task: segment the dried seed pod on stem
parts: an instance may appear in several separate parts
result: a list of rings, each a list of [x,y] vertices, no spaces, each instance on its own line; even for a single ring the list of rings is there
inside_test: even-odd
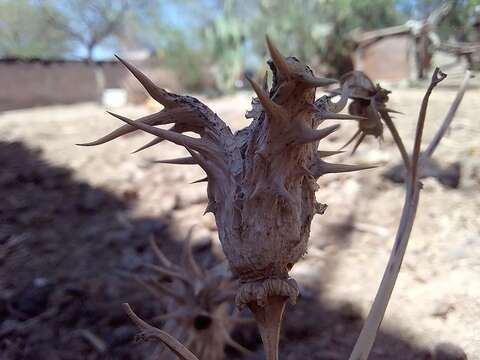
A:
[[[250,351],[232,339],[230,334],[236,324],[249,320],[238,315],[233,304],[237,284],[232,278],[227,268],[222,263],[209,270],[202,269],[195,260],[191,251],[190,240],[191,231],[184,243],[184,247],[178,266],[168,260],[152,238],[151,245],[159,263],[145,265],[150,271],[149,276],[131,275],[132,279],[136,281],[166,307],[166,314],[155,317],[152,321],[164,321],[162,331],[175,338],[197,357],[201,359],[224,360],[224,346],[229,345],[241,352],[248,354]],[[158,334],[151,325],[145,327],[145,322],[138,322],[137,317],[129,307],[128,314],[141,330],[148,333]],[[175,360],[176,356],[162,346],[158,346],[152,358],[170,359]]]
[[[270,90],[249,80],[258,98],[253,101],[254,108],[247,115],[254,118],[248,127],[234,134],[219,117],[197,99],[169,93],[153,84],[147,77],[132,65],[122,60],[125,65],[144,86],[151,96],[166,107],[161,111],[134,121],[120,115],[112,114],[127,124],[96,141],[82,145],[98,145],[139,129],[157,136],[144,149],[165,140],[184,147],[192,155],[187,159],[174,159],[169,162],[185,164],[197,164],[206,172],[208,184],[207,190],[209,202],[207,210],[215,215],[220,240],[232,273],[241,282],[235,300],[239,307],[248,306],[255,315],[269,360],[278,359],[278,337],[282,316],[286,302],[295,302],[298,294],[296,282],[289,277],[289,270],[305,254],[313,215],[324,212],[325,206],[316,202],[317,178],[326,174],[360,170],[369,167],[332,164],[324,161],[325,154],[316,150],[322,140],[338,129],[339,125],[316,129],[325,119],[358,120],[360,116],[339,114],[346,103],[344,96],[338,103],[330,103],[326,106],[315,106],[315,88],[332,84],[335,80],[315,77],[309,67],[292,57],[284,58],[267,37],[267,45],[272,59],[269,64],[273,74],[273,84]],[[165,124],[174,124],[168,131],[155,126]],[[201,136],[196,138],[184,135],[189,130]]]
[[[352,71],[342,76],[340,81],[343,89],[334,91],[334,94],[340,94],[346,96],[352,100],[348,108],[349,114],[361,116],[364,118],[358,121],[359,127],[357,131],[347,142],[342,148],[346,147],[356,139],[357,140],[352,150],[353,155],[366,136],[370,135],[382,139],[384,126],[383,122],[387,125],[397,145],[405,163],[407,163],[408,156],[402,141],[389,114],[392,113],[400,113],[387,107],[390,91],[383,88],[378,84],[374,85],[367,75],[360,71]]]

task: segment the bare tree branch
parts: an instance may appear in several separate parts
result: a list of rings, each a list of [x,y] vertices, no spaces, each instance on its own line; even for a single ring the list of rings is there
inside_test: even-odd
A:
[[[66,16],[67,20],[57,18],[52,14],[47,12],[49,23],[54,27],[68,35],[71,39],[81,44],[87,51],[87,58],[91,60],[95,47],[106,40],[109,36],[118,34],[122,29],[123,22],[126,14],[133,6],[142,6],[143,2],[132,2],[128,0],[100,0],[95,1],[83,0],[63,0],[54,3],[61,12]],[[62,7],[58,6],[61,2]]]

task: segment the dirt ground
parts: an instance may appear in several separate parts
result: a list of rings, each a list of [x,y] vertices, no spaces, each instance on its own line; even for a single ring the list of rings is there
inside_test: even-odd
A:
[[[184,155],[183,149],[165,142],[135,155],[129,154],[151,138],[145,134],[135,134],[98,147],[86,148],[73,145],[98,138],[120,124],[95,103],[7,112],[0,115],[0,275],[0,359],[148,359],[146,347],[133,341],[135,330],[119,305],[127,301],[147,320],[158,314],[158,308],[151,296],[121,274],[137,271],[143,263],[154,261],[147,241],[152,234],[169,257],[176,258],[182,238],[193,224],[198,224],[194,232],[194,252],[199,262],[208,267],[222,258],[213,217],[209,214],[202,216],[206,203],[205,183],[189,185],[204,175],[195,167],[153,164],[149,160],[171,158]],[[402,271],[370,359],[429,359],[431,350],[440,343],[449,342],[466,352],[469,359],[480,359],[480,174],[480,91],[474,88],[467,93],[449,133],[433,157],[444,167],[458,161],[462,167],[459,188],[446,188],[434,178],[425,179],[417,218]],[[292,268],[292,275],[300,284],[301,296],[297,305],[288,308],[282,333],[281,359],[347,359],[373,298],[389,255],[403,202],[404,187],[386,180],[381,174],[390,166],[399,162],[399,155],[387,133],[382,144],[368,138],[355,155],[343,154],[331,159],[343,163],[382,163],[381,167],[363,172],[324,176],[319,182],[318,200],[329,205],[326,213],[314,219],[308,255]],[[411,149],[415,121],[423,93],[422,88],[393,90],[391,108],[404,112],[395,121]],[[250,106],[250,93],[240,93],[231,97],[203,100],[236,130],[248,124],[243,115]],[[454,89],[447,86],[432,94],[424,141],[429,139],[445,114],[455,94]],[[256,353],[250,359],[262,359],[257,331],[250,326],[238,329],[233,336]],[[338,134],[322,142],[320,150],[336,150],[354,133],[356,124],[345,122]],[[135,118],[152,111],[144,107],[129,106],[113,111]],[[230,351],[231,357],[241,358]]]

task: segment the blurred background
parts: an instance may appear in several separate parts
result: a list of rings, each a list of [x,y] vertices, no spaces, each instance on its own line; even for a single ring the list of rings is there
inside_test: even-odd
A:
[[[480,6],[476,1],[417,1],[409,0],[327,1],[272,1],[266,0],[186,1],[102,0],[98,1],[78,0],[59,1],[37,0],[2,1],[1,5],[0,72],[4,86],[0,94],[0,110],[40,105],[89,101],[100,101],[103,95],[122,97],[121,93],[109,89],[125,89],[130,103],[145,100],[144,94],[113,57],[115,53],[140,66],[165,87],[175,91],[192,91],[214,96],[231,93],[244,87],[244,74],[263,74],[266,69],[264,35],[269,33],[279,48],[289,55],[294,55],[322,74],[337,77],[353,69],[362,70],[377,81],[413,82],[426,77],[433,65],[456,70],[467,67],[475,69],[479,66]]]
[[[144,264],[155,260],[147,241],[153,237],[171,260],[176,260],[184,237],[193,224],[193,255],[205,269],[223,261],[213,216],[202,215],[207,203],[205,183],[189,184],[204,176],[199,168],[156,164],[151,161],[185,155],[183,149],[165,142],[136,154],[129,154],[152,138],[139,132],[91,149],[73,145],[97,139],[122,124],[104,112],[111,110],[134,119],[162,109],[115,58],[115,54],[138,66],[158,85],[170,91],[199,97],[235,131],[249,125],[244,115],[250,108],[252,95],[244,76],[261,79],[267,69],[266,33],[285,56],[294,56],[307,64],[319,75],[338,78],[352,70],[360,70],[392,92],[388,106],[403,113],[395,116],[395,124],[411,149],[418,109],[432,71],[438,65],[450,76],[433,93],[428,113],[425,142],[429,141],[447,112],[466,69],[480,70],[480,1],[402,0],[222,0],[149,0],[0,0],[0,275],[0,359],[147,359],[151,348],[131,341],[136,333],[119,305],[127,300],[146,321],[165,311],[165,306],[124,275],[142,273]],[[434,156],[435,163],[428,172],[406,260],[371,359],[433,359],[439,347],[452,359],[479,359],[480,349],[480,222],[477,215],[480,210],[479,82],[475,77],[469,87],[450,130]],[[284,359],[345,359],[354,344],[386,264],[401,211],[403,192],[393,169],[400,158],[389,133],[380,141],[368,137],[355,154],[341,153],[334,162],[385,164],[378,169],[320,178],[317,200],[330,206],[324,215],[314,218],[309,253],[291,270],[301,287],[300,302],[287,310],[281,352]],[[231,336],[254,353],[245,357],[228,347],[227,358],[262,359],[260,341],[254,326],[240,326]],[[358,124],[344,122],[340,131],[322,142],[322,150],[337,150],[355,133]]]

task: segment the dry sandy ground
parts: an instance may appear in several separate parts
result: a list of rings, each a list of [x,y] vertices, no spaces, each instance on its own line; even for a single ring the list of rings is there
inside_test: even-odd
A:
[[[480,165],[480,91],[474,88],[467,93],[449,133],[434,156],[443,166],[459,160],[463,175],[458,189],[447,189],[432,178],[425,179],[418,214],[402,270],[372,355],[373,359],[424,359],[436,344],[447,341],[460,346],[471,359],[480,359]],[[385,168],[398,162],[399,156],[387,133],[381,146],[375,139],[368,139],[353,157],[348,154],[337,155],[335,161],[347,163],[386,163],[384,167],[359,173],[325,176],[319,182],[318,200],[329,205],[325,214],[314,219],[309,253],[293,269],[292,274],[302,286],[302,298],[297,306],[288,309],[282,342],[283,359],[343,359],[351,348],[371,303],[388,257],[400,215],[404,192],[403,187],[385,180],[381,175]],[[134,155],[129,154],[151,138],[145,134],[134,135],[94,148],[76,147],[75,143],[93,140],[119,125],[119,121],[106,114],[103,107],[91,103],[72,106],[60,106],[11,112],[0,115],[0,140],[3,145],[17,141],[25,153],[40,147],[42,154],[35,154],[50,167],[71,170],[69,181],[103,191],[131,204],[120,208],[112,204],[111,221],[137,225],[141,219],[159,219],[168,225],[170,237],[181,238],[193,223],[199,223],[194,235],[199,247],[210,245],[213,253],[220,256],[213,219],[210,214],[202,217],[206,201],[205,185],[188,185],[192,181],[202,177],[201,169],[168,165],[151,165],[148,160],[183,156],[183,149],[164,143]],[[103,328],[76,320],[68,325],[56,323],[47,316],[32,327],[37,331],[49,326],[57,327],[54,350],[48,348],[49,339],[37,340],[18,330],[30,317],[18,317],[19,308],[10,304],[32,280],[41,285],[40,278],[52,282],[57,291],[65,282],[57,278],[51,263],[45,264],[34,251],[35,227],[28,223],[29,237],[12,245],[13,235],[2,240],[0,293],[7,306],[2,313],[18,327],[11,332],[1,328],[2,350],[8,349],[9,359],[22,358],[26,348],[38,346],[53,358],[57,348],[57,359],[70,358],[59,350],[70,342],[57,340],[65,332],[74,333],[77,325],[90,329],[107,344],[107,350],[100,354],[87,342],[81,348],[82,358],[131,358],[139,345],[130,345],[130,336],[120,344],[105,334],[118,326],[114,322]],[[119,267],[134,268],[130,261],[141,261],[148,236],[148,229],[137,238],[122,242],[80,256],[79,270],[88,267],[107,273]],[[397,89],[391,95],[391,107],[404,113],[395,120],[409,147],[413,138],[415,119],[423,94],[423,89]],[[203,100],[236,130],[245,126],[244,111],[250,108],[250,94],[241,93],[231,97]],[[431,99],[425,137],[426,142],[445,114],[455,94],[453,89],[436,90]],[[322,150],[337,150],[355,130],[355,123],[345,123],[337,134],[320,145]],[[150,112],[146,108],[130,106],[113,111],[135,118]],[[125,299],[141,302],[124,290],[119,296],[108,297],[109,310]],[[24,158],[13,161],[12,172],[23,166]],[[102,242],[110,232],[100,233],[95,243]],[[102,227],[109,218],[108,206],[103,213]],[[4,219],[2,226],[7,228],[13,213]],[[81,223],[70,228],[73,239]],[[60,212],[52,222],[57,225],[64,215]],[[102,266],[95,263],[97,257],[111,265]],[[8,184],[3,187],[3,197],[10,193]],[[22,257],[17,254],[26,248],[30,253]],[[53,262],[62,271],[67,264]],[[85,244],[75,243],[72,248],[85,248]],[[124,346],[124,353],[115,352],[117,346]],[[16,237],[22,234],[22,225],[18,225]],[[129,328],[127,320],[121,320],[123,328]],[[5,159],[11,162],[14,151]],[[50,220],[41,228],[52,226]],[[48,250],[56,256],[57,248]],[[42,191],[43,184],[34,191]]]

